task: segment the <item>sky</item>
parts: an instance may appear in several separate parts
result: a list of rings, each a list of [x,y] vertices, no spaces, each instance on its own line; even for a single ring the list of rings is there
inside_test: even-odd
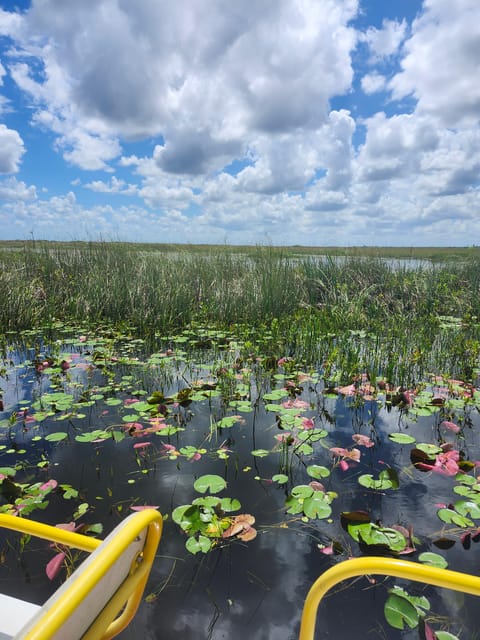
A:
[[[99,240],[150,242],[340,246],[469,246],[480,243],[480,4],[479,0],[143,0],[0,0],[0,239]]]

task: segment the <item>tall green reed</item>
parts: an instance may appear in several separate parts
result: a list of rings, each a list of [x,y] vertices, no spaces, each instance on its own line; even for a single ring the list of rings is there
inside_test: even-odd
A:
[[[476,258],[432,266],[425,264],[413,268],[376,257],[295,256],[276,248],[260,247],[246,249],[242,252],[216,247],[201,252],[178,248],[176,252],[118,243],[99,242],[57,245],[35,242],[16,250],[0,248],[0,330],[14,331],[49,323],[53,320],[122,323],[134,325],[144,334],[162,333],[200,322],[212,326],[253,325],[270,331],[272,347],[279,356],[292,354],[309,362],[324,363],[347,379],[362,369],[397,379],[411,379],[438,360],[448,366],[442,352],[449,352],[450,368],[461,368],[473,375],[477,365],[476,318],[480,317],[480,260]],[[441,329],[441,316],[456,316],[463,320],[453,337]]]

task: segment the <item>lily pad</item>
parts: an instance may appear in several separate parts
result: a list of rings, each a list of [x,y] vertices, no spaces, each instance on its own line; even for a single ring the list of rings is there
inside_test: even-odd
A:
[[[444,508],[440,508],[437,513],[438,517],[444,522],[448,524],[454,524],[461,528],[468,527],[474,527],[474,522],[468,518],[460,514],[456,511],[452,509]]]
[[[399,444],[412,444],[416,442],[416,439],[412,436],[404,433],[399,432],[388,434],[388,438],[393,442]]]
[[[58,442],[68,438],[68,434],[65,432],[55,432],[49,434],[45,436],[45,440],[49,441],[50,442]]]
[[[303,511],[308,518],[315,519],[323,519],[327,518],[332,514],[332,510],[322,491],[314,491],[312,496],[305,499],[303,505]]]
[[[443,556],[433,552],[425,552],[419,555],[418,560],[423,564],[434,567],[441,568],[448,568],[448,563]]]
[[[189,538],[188,539],[185,546],[190,553],[195,554],[199,552],[206,553],[211,549],[212,543],[210,539],[205,536],[200,535],[197,540],[194,536]]]
[[[324,466],[316,465],[309,465],[306,470],[308,475],[313,478],[317,479],[324,478],[330,476],[330,470]]]
[[[257,449],[252,451],[251,450],[251,454],[256,457],[264,457],[268,456],[270,452],[268,450],[262,449]]]
[[[227,484],[224,478],[220,476],[211,474],[207,474],[200,477],[194,483],[194,489],[201,493],[205,493],[208,491],[214,494],[218,493],[224,489]]]

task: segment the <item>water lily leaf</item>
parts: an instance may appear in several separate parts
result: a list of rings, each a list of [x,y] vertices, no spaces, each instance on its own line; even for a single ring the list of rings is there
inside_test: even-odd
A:
[[[63,440],[67,438],[68,434],[65,432],[54,432],[56,433],[51,433],[46,436],[45,435],[45,440],[52,442],[58,442]]]
[[[416,439],[412,436],[404,433],[399,432],[388,434],[388,438],[392,441],[399,444],[412,444],[416,442]]]
[[[306,470],[309,476],[316,479],[329,477],[330,473],[330,470],[324,466],[316,465],[309,465]]]
[[[222,395],[220,390],[218,390],[214,388],[202,388],[202,393],[204,397],[209,398],[219,397]]]
[[[215,508],[220,505],[220,499],[216,496],[205,496],[194,499],[192,502],[192,505],[199,505],[204,506],[210,509]]]
[[[185,546],[190,553],[195,554],[199,552],[206,553],[211,549],[212,543],[210,539],[204,536],[200,535],[198,539],[192,537],[188,538]]]
[[[151,404],[146,401],[140,401],[129,405],[129,408],[132,409],[138,413],[147,412],[151,411],[153,408]]]
[[[251,451],[251,454],[256,457],[265,457],[271,453],[267,450],[263,449],[258,449]]]
[[[75,440],[79,442],[89,443],[90,442],[94,442],[100,440],[105,440],[111,437],[109,432],[100,430],[93,430],[95,431],[83,433],[75,436]]]
[[[419,619],[419,615],[417,609],[406,599],[396,594],[391,594],[386,601],[384,608],[384,614],[387,621],[393,628],[403,630],[406,625],[412,629],[418,625]]]
[[[385,616],[390,625],[399,629],[403,629],[405,624],[411,628],[416,627],[421,619],[430,608],[430,604],[427,598],[419,596],[412,596],[401,587],[395,586],[389,590],[389,596],[385,604],[384,610]]]
[[[283,388],[281,389],[276,389],[270,392],[263,395],[263,400],[271,401],[280,399],[288,396],[289,395],[287,390]],[[277,407],[280,408],[282,407]]]
[[[192,505],[182,505],[175,508],[172,513],[172,518],[175,523],[179,525],[182,529],[186,530],[190,527],[191,521],[188,517],[185,517],[185,513]]]
[[[308,455],[312,454],[313,452],[313,447],[309,444],[305,442],[295,448],[295,453],[299,454]]]
[[[480,501],[480,491],[476,490],[472,487],[467,486],[462,484],[463,485],[458,485],[453,488],[453,490],[456,494],[461,495],[468,498],[473,501]]]
[[[70,499],[79,497],[78,496],[78,491],[71,486],[72,485],[65,484],[61,484],[60,487],[63,491],[64,492],[62,497],[65,499]]]
[[[111,406],[117,406],[122,404],[122,400],[117,398],[108,398],[105,402],[106,405]]]
[[[284,484],[288,482],[288,476],[284,474],[274,474],[276,475],[272,476],[272,481],[276,482],[279,484]]]
[[[207,490],[211,493],[217,493],[221,491],[225,488],[227,484],[224,478],[220,476],[211,474],[207,474],[197,479],[194,483],[194,489],[201,493],[205,493]]]
[[[300,500],[290,495],[286,500],[285,504],[287,513],[294,514],[298,514],[303,512],[303,500],[304,499]]]
[[[33,417],[37,422],[41,422],[45,420],[48,417],[54,415],[52,412],[42,411],[38,411],[34,413]]]
[[[236,416],[226,416],[219,421],[212,424],[214,425],[211,426],[218,428],[230,428],[234,426],[234,425],[242,420],[240,416],[234,415]]]
[[[440,555],[436,553],[430,552],[425,552],[420,554],[418,560],[423,564],[434,567],[441,568],[448,568],[448,562]]]
[[[248,413],[253,411],[253,408],[250,402],[251,401],[243,400],[230,401],[229,406],[233,408],[237,411],[241,413]]]
[[[474,522],[468,518],[461,515],[455,511],[451,509],[445,508],[441,508],[437,513],[438,517],[444,522],[448,524],[454,524],[460,527],[474,527]]]
[[[424,417],[432,415],[436,408],[434,407],[429,407],[423,406],[425,407],[414,407],[409,409],[409,413],[419,416],[424,416]]]
[[[417,443],[416,448],[417,449],[423,452],[429,456],[431,458],[435,457],[437,454],[442,453],[442,449],[436,445],[429,443]]]
[[[238,499],[234,499],[226,497],[221,499],[220,504],[221,509],[225,512],[230,512],[237,511],[241,508],[241,504]]]
[[[359,484],[367,488],[378,490],[384,490],[393,488],[393,484],[391,480],[386,476],[382,476],[381,473],[379,478],[375,479],[372,474],[363,474],[358,479]]]
[[[449,632],[443,631],[437,631],[435,632],[437,640],[459,640],[458,636],[455,635]]]
[[[85,525],[82,529],[82,533],[93,533],[97,535],[101,535],[103,531],[103,525],[100,523],[92,523],[94,524]],[[148,506],[144,508],[151,508]]]
[[[305,499],[303,505],[303,511],[307,517],[312,519],[316,518],[319,519],[328,518],[331,514],[332,510],[325,498],[324,494],[321,492],[315,491],[312,496]]]
[[[470,517],[476,519],[480,518],[480,506],[474,502],[466,500],[460,500],[454,503],[454,507],[455,511],[463,516],[470,515]]]
[[[474,485],[477,483],[477,479],[475,477],[467,475],[468,474],[458,473],[455,477],[456,481],[466,485]]]
[[[5,476],[13,476],[15,475],[17,470],[15,468],[9,467],[0,467],[0,474],[4,475]]]
[[[310,429],[302,431],[298,434],[298,439],[304,441],[315,442],[328,436],[328,432],[323,429]],[[302,424],[302,420],[300,418],[300,424]]]
[[[292,489],[291,494],[293,497],[298,499],[301,498],[305,499],[306,498],[311,497],[314,492],[314,490],[308,485],[297,485]]]
[[[185,428],[168,425],[170,426],[165,427],[158,431],[156,431],[156,435],[159,436],[170,436],[185,430]]]
[[[417,609],[419,614],[422,615],[426,612],[430,610],[430,602],[426,597],[422,596],[416,596],[409,594],[406,590],[399,586],[396,585],[389,590],[389,593],[394,593],[406,599]]]
[[[407,541],[404,535],[400,532],[394,529],[386,527],[381,527],[371,523],[368,525],[360,525],[359,537],[360,541],[368,545],[379,546],[386,546],[392,551],[398,552],[404,550],[407,545]]]
[[[276,413],[280,413],[281,409],[282,409],[281,405],[272,403],[267,403],[264,408],[265,408],[266,411],[268,411]]]
[[[127,423],[132,422],[137,422],[139,418],[138,414],[129,414],[122,417],[122,421]]]
[[[445,402],[445,406],[450,409],[457,410],[461,410],[463,409],[465,405],[465,401],[462,399],[450,398]]]

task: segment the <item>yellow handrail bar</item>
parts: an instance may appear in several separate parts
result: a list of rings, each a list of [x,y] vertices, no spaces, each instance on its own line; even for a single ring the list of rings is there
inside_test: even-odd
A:
[[[95,550],[102,542],[102,540],[62,529],[61,528],[6,514],[0,514],[0,527],[6,528],[17,532],[26,534],[81,550],[91,552]]]
[[[346,560],[325,571],[312,585],[305,599],[301,622],[299,640],[313,640],[314,636],[318,606],[327,591],[340,582],[350,578],[365,575],[382,575],[395,577],[428,584],[474,595],[480,596],[480,577],[445,569],[438,568],[400,559],[373,557],[363,557]]]

